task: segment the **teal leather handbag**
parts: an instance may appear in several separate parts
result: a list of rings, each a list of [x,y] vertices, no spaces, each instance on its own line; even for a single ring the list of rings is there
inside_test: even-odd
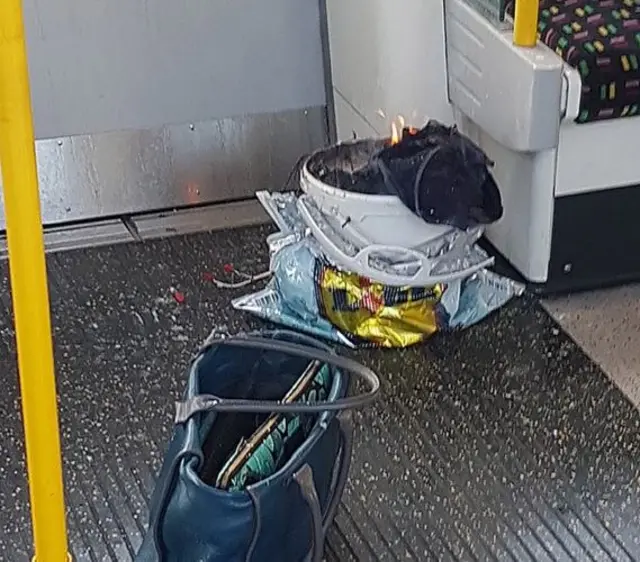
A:
[[[188,385],[183,401],[177,404],[174,434],[162,466],[151,502],[149,527],[136,559],[141,562],[320,562],[323,554],[325,534],[334,517],[347,481],[352,445],[351,409],[367,405],[376,398],[380,385],[378,377],[369,369],[336,353],[319,341],[293,332],[273,331],[206,342],[191,364]],[[284,400],[309,369],[314,365],[316,390],[305,392],[301,387],[297,401]],[[219,475],[236,464],[236,485],[221,487]],[[362,379],[369,386],[365,393],[353,396],[348,395],[351,379]],[[254,436],[257,428],[264,435],[261,441]],[[252,453],[243,457],[238,450]]]

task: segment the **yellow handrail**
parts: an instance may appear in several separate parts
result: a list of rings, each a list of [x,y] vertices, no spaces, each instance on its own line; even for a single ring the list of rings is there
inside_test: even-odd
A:
[[[46,268],[41,220],[34,137],[21,0],[0,0],[0,161],[2,172],[7,237],[10,263],[11,288],[14,312],[29,487],[36,562],[65,562],[69,559],[67,540],[55,379]]]
[[[539,8],[539,0],[516,0],[515,5],[514,22],[513,41],[516,46],[523,47],[534,47],[537,43]]]

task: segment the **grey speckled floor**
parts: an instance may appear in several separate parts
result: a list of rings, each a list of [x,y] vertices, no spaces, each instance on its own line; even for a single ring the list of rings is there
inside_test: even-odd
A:
[[[375,407],[357,415],[359,428],[349,487],[328,542],[328,557],[333,560],[390,560],[631,561],[640,559],[640,414],[600,370],[536,303],[520,300],[477,327],[462,334],[434,339],[428,346],[394,352],[374,351],[360,356],[383,376],[383,397]],[[146,521],[147,500],[171,424],[171,404],[184,387],[184,370],[192,351],[214,326],[226,325],[231,331],[247,327],[251,320],[230,310],[231,293],[220,291],[202,280],[202,274],[230,261],[247,270],[262,270],[267,259],[263,227],[54,255],[49,261],[72,549],[75,562],[130,561]],[[0,560],[23,562],[30,558],[30,534],[6,270],[0,268],[0,372],[4,378],[0,406],[5,421],[0,440]],[[185,292],[186,302],[178,305],[170,295],[171,286]]]
[[[612,289],[597,291],[549,300],[544,303],[545,308],[585,351],[612,379],[635,404],[640,409],[640,285],[632,285]]]

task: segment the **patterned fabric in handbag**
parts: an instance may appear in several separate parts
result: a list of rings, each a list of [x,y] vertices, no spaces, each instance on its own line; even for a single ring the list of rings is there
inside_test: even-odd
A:
[[[346,483],[351,455],[352,429],[348,410],[371,403],[379,391],[378,377],[364,366],[336,354],[321,342],[294,332],[276,331],[254,335],[239,336],[208,342],[193,360],[185,399],[177,404],[174,434],[162,466],[150,504],[149,527],[136,558],[138,562],[321,562],[325,535],[333,519]],[[240,472],[226,472],[231,477],[225,490],[216,486],[215,481],[222,469],[227,470],[239,443],[252,437],[273,416],[278,420],[288,419],[287,437],[271,465],[246,476],[242,483],[238,478],[252,456],[241,456]],[[351,377],[363,379],[369,390],[365,394],[346,396]],[[293,387],[298,389],[295,401],[288,402]]]
[[[539,39],[580,72],[583,86],[578,123],[640,115],[640,0],[540,0]],[[506,8],[513,15],[514,5],[512,1]]]
[[[233,491],[239,491],[271,476],[285,464],[290,457],[294,449],[298,447],[309,433],[314,420],[312,416],[305,416],[293,414],[272,414],[256,431],[249,439],[242,439],[239,445],[223,467],[216,480],[216,487]],[[332,373],[330,368],[317,362],[312,362],[282,402],[290,403],[296,401],[312,403],[327,399],[331,390]]]

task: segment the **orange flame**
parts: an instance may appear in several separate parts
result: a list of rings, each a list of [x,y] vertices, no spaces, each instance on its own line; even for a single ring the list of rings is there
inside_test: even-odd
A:
[[[391,124],[391,145],[394,145],[400,142],[400,135],[396,124],[394,120]]]
[[[391,133],[390,144],[394,145],[398,143],[402,140],[403,135],[407,134],[414,135],[419,131],[415,127],[406,125],[406,120],[402,115],[398,115],[391,123]]]

